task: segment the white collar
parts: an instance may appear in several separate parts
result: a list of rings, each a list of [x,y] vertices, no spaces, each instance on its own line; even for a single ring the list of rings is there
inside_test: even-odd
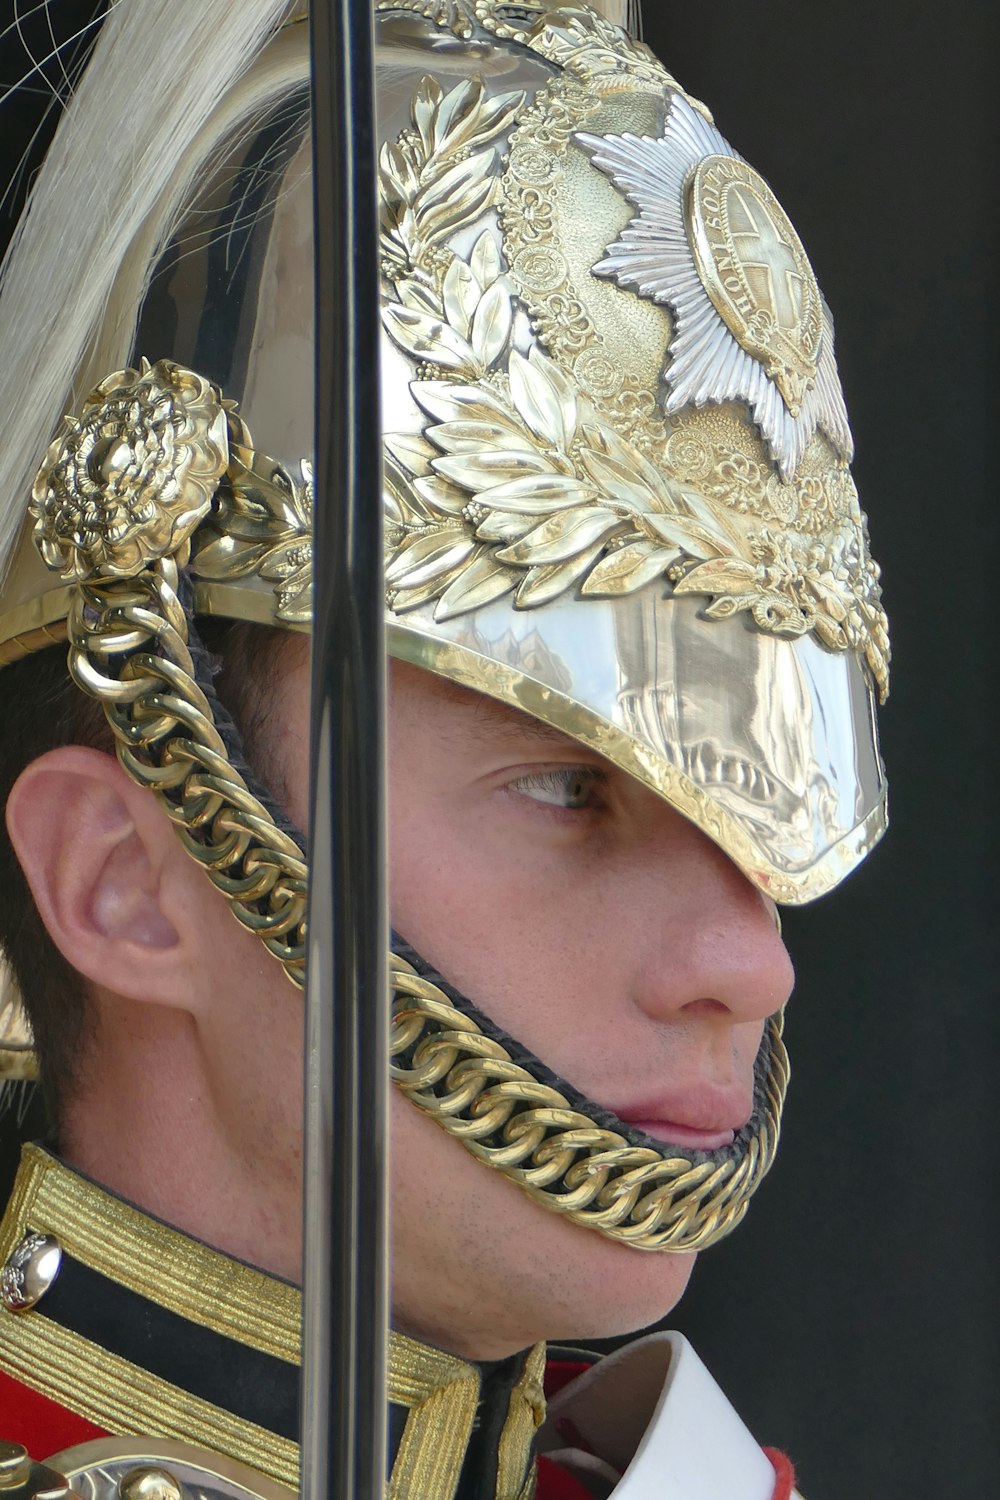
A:
[[[674,1331],[648,1335],[606,1357],[572,1382],[550,1402],[542,1451],[577,1473],[583,1482],[613,1483],[616,1475],[622,1475],[613,1491],[616,1500],[750,1500],[773,1500],[776,1477],[771,1463],[684,1336]],[[574,1430],[591,1452],[558,1445]]]

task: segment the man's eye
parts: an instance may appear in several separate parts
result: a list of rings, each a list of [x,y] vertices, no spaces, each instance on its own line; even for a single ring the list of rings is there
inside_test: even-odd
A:
[[[600,771],[581,767],[543,771],[519,778],[510,784],[512,789],[539,802],[570,810],[583,808],[588,804],[594,789],[600,779]]]

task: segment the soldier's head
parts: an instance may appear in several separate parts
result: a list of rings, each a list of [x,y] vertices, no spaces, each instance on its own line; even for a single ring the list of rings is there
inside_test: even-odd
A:
[[[467,1352],[491,1357],[540,1337],[618,1332],[651,1320],[680,1294],[694,1252],[734,1227],[773,1155],[787,1071],[780,1026],[792,979],[774,908],[820,896],[851,871],[885,827],[873,702],[886,688],[888,639],[856,492],[830,317],[796,233],[767,185],[647,50],[588,7],[378,5],[386,621],[390,655],[390,879],[393,925],[394,1301],[408,1328],[434,1338],[448,1325],[468,1330]],[[258,1220],[227,1242],[189,1207],[183,1225],[248,1256],[265,1233],[274,1269],[296,1270],[301,1018],[304,941],[312,540],[312,473],[312,255],[306,28],[256,0],[218,41],[231,74],[210,106],[201,75],[163,87],[145,161],[112,242],[95,214],[91,247],[113,268],[49,360],[44,332],[17,345],[41,418],[3,471],[11,492],[33,495],[29,528],[10,522],[0,679],[24,726],[7,735],[8,825],[35,902],[22,890],[5,933],[64,1124],[86,1142],[100,1114],[104,1181],[127,1182],[130,1121],[159,1130],[166,1216],[227,1181],[233,1202],[258,1182]],[[59,258],[26,237],[4,293],[38,312]],[[110,44],[131,45],[124,6],[108,21]],[[49,447],[56,405],[76,413]]]

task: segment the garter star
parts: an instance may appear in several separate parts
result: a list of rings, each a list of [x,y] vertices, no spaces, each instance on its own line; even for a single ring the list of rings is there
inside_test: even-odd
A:
[[[668,390],[665,411],[738,399],[746,401],[784,479],[792,479],[817,426],[825,430],[842,460],[853,457],[853,444],[834,358],[832,323],[799,237],[768,185],[728,144],[715,127],[680,94],[671,103],[662,137],[578,133],[576,139],[639,212],[593,271],[672,310],[677,322],[664,375]]]

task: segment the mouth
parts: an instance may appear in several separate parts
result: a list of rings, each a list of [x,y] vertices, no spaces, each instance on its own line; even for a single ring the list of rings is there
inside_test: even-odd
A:
[[[628,1115],[618,1116],[633,1129],[641,1132],[656,1140],[687,1149],[710,1152],[732,1145],[736,1136],[736,1130],[732,1128],[708,1130],[688,1126],[672,1120],[639,1118]]]
[[[518,1184],[535,1200],[581,1226],[639,1250],[669,1253],[702,1249],[725,1236],[743,1217],[751,1194],[772,1164],[789,1070],[780,1015],[769,1017],[754,1060],[752,1081],[734,1066],[720,1079],[695,1069],[680,1079],[678,1059],[653,1082],[645,1048],[613,1074],[632,1081],[630,1096],[600,1103],[557,1075],[444,980],[402,940],[394,935],[393,1079],[398,1088],[484,1163]],[[444,1031],[451,1038],[469,1033],[469,1056],[498,1056],[506,1065],[502,1115],[483,1112],[480,1103],[490,1086],[456,1110],[451,1061],[429,1089],[420,1047]],[[637,1069],[644,1065],[652,1086],[646,1095],[635,1089]],[[545,1182],[528,1181],[530,1168],[542,1167]],[[541,1084],[546,1107],[538,1108]],[[422,1004],[422,986],[432,991]]]
[[[712,1152],[732,1146],[739,1133],[747,1124],[752,1114],[753,1103],[740,1088],[707,1087],[703,1085],[670,1098],[650,1099],[610,1109],[623,1123],[657,1141],[688,1150]]]

